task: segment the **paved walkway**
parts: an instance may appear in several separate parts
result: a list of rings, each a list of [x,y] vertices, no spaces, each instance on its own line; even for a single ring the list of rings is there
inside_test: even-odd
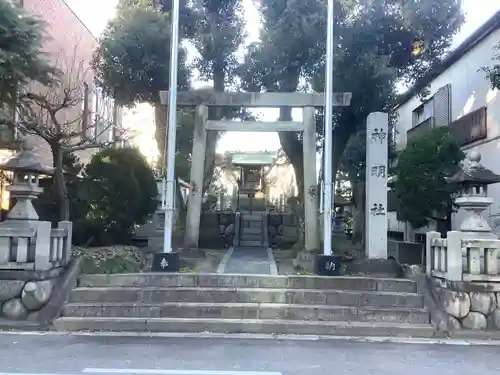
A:
[[[218,273],[235,274],[277,274],[276,264],[271,250],[266,248],[244,247],[236,247],[228,250],[217,270]]]

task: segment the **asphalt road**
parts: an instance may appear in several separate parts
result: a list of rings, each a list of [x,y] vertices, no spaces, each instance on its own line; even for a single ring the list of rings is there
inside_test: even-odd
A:
[[[320,375],[331,374],[374,375],[409,375],[436,374],[443,375],[498,374],[500,370],[500,346],[466,346],[388,343],[369,343],[335,340],[314,341],[205,338],[184,338],[48,335],[0,335],[0,375],[13,374],[44,374],[117,375],[133,374],[142,375]]]

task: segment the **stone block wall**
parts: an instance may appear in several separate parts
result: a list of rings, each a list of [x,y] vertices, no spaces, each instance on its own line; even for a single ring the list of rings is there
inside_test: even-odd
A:
[[[35,320],[37,312],[49,301],[53,288],[54,284],[53,280],[32,281],[10,280],[0,280],[0,293],[1,317],[14,320]]]
[[[489,291],[485,288],[481,287],[476,287],[467,283],[450,283],[435,279],[434,284],[439,300],[440,306],[444,312],[448,315],[448,328],[454,330],[466,329],[483,331],[488,330],[500,330],[500,292]]]
[[[293,245],[299,240],[299,220],[298,215],[291,213],[279,213],[273,212],[268,214],[268,236],[270,247],[279,247],[285,245]]]
[[[36,271],[0,270],[0,318],[12,320],[22,320],[37,321],[39,312],[47,305],[54,291],[54,287],[62,273],[62,268],[42,272]]]
[[[199,248],[220,249],[229,247],[233,245],[235,215],[231,213],[212,212],[209,211],[201,213],[199,239]]]

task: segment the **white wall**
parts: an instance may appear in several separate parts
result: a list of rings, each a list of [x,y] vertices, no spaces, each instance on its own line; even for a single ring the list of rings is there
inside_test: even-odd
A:
[[[388,231],[399,232],[405,232],[405,225],[404,223],[397,220],[397,213],[394,211],[392,211],[387,213],[388,225]]]
[[[500,174],[500,93],[496,90],[492,90],[484,72],[479,70],[481,67],[493,65],[494,48],[496,44],[500,42],[500,29],[489,36],[434,80],[429,87],[432,96],[438,89],[451,83],[451,100],[452,122],[468,113],[487,105],[487,139],[478,141],[464,147],[464,151],[474,149],[482,153],[482,161],[485,166]],[[406,144],[406,133],[412,126],[412,111],[422,103],[416,96],[397,109],[399,118],[396,124],[396,149],[403,149]],[[495,201],[492,207],[484,216],[489,219],[491,215],[500,214],[500,184],[490,186],[489,194]],[[459,212],[452,220],[453,229],[458,228],[463,214]]]

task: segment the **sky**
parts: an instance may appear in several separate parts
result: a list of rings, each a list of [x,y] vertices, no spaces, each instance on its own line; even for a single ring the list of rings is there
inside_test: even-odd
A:
[[[73,10],[91,31],[94,35],[99,36],[105,28],[108,21],[113,17],[118,0],[65,0]],[[220,153],[229,150],[256,151],[263,150],[275,150],[279,148],[279,140],[276,133],[242,133],[233,132],[224,134],[218,144],[217,148]],[[466,38],[491,17],[496,11],[500,10],[500,0],[463,0],[463,8],[466,15],[466,21],[460,32],[454,37],[452,48],[456,47]],[[243,0],[248,36],[246,43],[250,43],[258,39],[259,26],[260,22],[258,12],[253,5],[252,0]],[[274,121],[277,117],[277,110],[268,110],[264,111],[260,111],[266,121]],[[203,83],[194,84],[195,87],[199,85],[203,86]],[[243,50],[240,50],[239,55],[243,55]]]

